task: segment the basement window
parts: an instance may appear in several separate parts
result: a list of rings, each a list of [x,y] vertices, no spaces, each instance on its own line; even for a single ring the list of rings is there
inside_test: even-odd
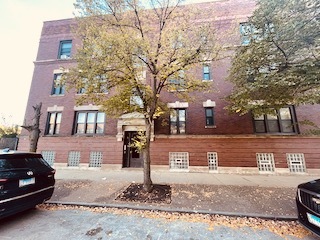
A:
[[[68,157],[68,167],[78,167],[80,163],[80,158],[81,156],[80,151],[70,151]]]
[[[213,172],[217,172],[218,168],[217,170],[218,164],[218,156],[217,152],[207,152],[208,164],[210,173],[211,171]]]
[[[189,166],[189,153],[187,152],[169,152],[169,158],[170,170],[188,170]]]
[[[53,166],[55,161],[55,153],[56,155],[55,151],[42,151],[41,153],[45,161],[51,166]]]
[[[304,173],[306,172],[305,161],[304,154],[302,153],[286,153],[287,161],[290,172],[295,173]]]
[[[100,168],[102,164],[102,152],[95,151],[91,151],[93,152],[90,152],[90,156],[89,167],[91,167]]]
[[[259,170],[260,173],[274,173],[275,169],[275,166],[274,157],[273,153],[256,153],[257,163]]]

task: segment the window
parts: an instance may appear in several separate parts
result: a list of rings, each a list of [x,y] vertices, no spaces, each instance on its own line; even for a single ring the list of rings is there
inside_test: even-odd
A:
[[[170,115],[170,133],[173,134],[185,134],[186,120],[186,109],[172,109]]]
[[[107,79],[105,75],[99,75],[95,77],[95,79],[90,83],[89,83],[87,78],[83,78],[83,82],[82,87],[78,89],[77,94],[93,93],[108,93],[108,84]],[[89,88],[89,92],[88,90]]]
[[[209,171],[217,171],[218,169],[218,156],[217,152],[207,152],[207,156],[208,160]]]
[[[252,25],[246,22],[242,23],[240,23],[240,27],[241,41],[241,45],[248,45],[250,42],[250,36],[252,33]]]
[[[290,172],[295,173],[305,173],[306,171],[305,161],[304,154],[302,153],[286,153],[287,161]]]
[[[169,79],[168,80],[168,90],[171,91],[184,91],[185,87],[185,74],[183,70],[180,70]]]
[[[256,153],[256,156],[258,168],[260,173],[273,173],[275,170],[275,164],[274,157],[273,153]]]
[[[77,92],[77,94],[85,94],[85,88],[83,87],[81,88],[79,88]]]
[[[76,115],[75,134],[100,134],[104,133],[105,117],[105,113],[103,112],[89,111],[91,112],[77,112]]]
[[[102,153],[102,152],[93,151],[91,152],[90,153],[89,167],[94,167],[98,168],[101,167],[103,154]]]
[[[211,80],[211,76],[210,67],[209,65],[204,65],[203,68],[203,80]]]
[[[53,84],[52,93],[50,94],[55,95],[63,95],[65,92],[65,86],[60,82],[61,80],[62,74],[54,74],[54,80]]]
[[[258,133],[298,133],[298,127],[294,109],[293,105],[289,107],[285,107],[278,110],[274,110],[274,114],[268,114],[254,117],[255,132]]]
[[[265,26],[259,29],[250,23],[246,22],[242,23],[240,23],[240,29],[241,41],[241,45],[245,46],[249,44],[252,40],[256,41],[260,41],[267,38],[275,32],[274,25],[273,23],[265,23]]]
[[[44,160],[51,166],[53,166],[55,161],[55,156],[56,152],[55,151],[45,150],[46,151],[42,151],[41,153],[43,157]]]
[[[132,96],[130,98],[130,105],[133,106],[139,106],[141,108],[145,107],[144,106],[143,100],[141,98],[137,89],[135,88],[133,89],[132,90]]]
[[[62,41],[60,42],[59,53],[58,58],[61,59],[66,59],[70,58],[71,54],[72,42],[71,40],[65,40],[67,41]]]
[[[169,160],[170,170],[188,170],[189,166],[189,153],[187,152],[169,152]]]
[[[70,151],[68,157],[68,165],[66,166],[71,167],[79,167],[81,155],[80,151]]]
[[[214,109],[210,107],[211,108],[207,107],[209,108],[205,108],[206,125],[207,126],[214,126]]]
[[[60,130],[61,120],[62,113],[60,112],[52,112],[48,114],[48,118],[46,132],[47,135],[55,135],[59,134]]]

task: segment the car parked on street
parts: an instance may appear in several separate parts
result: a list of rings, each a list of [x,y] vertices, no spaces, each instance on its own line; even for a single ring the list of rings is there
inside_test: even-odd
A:
[[[297,190],[296,200],[298,215],[298,219],[300,223],[317,235],[320,236],[320,178],[309,182],[300,184]]]
[[[54,190],[55,180],[55,171],[43,158],[41,154],[31,153],[25,153],[6,151],[0,151],[0,219],[17,213],[34,207],[39,204],[51,198]]]

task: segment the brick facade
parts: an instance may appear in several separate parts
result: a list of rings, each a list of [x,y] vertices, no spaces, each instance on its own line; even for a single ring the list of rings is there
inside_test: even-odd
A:
[[[232,85],[225,81],[231,60],[227,58],[211,64],[212,84],[219,90],[208,93],[198,93],[195,102],[189,103],[186,109],[186,135],[170,135],[167,115],[155,121],[154,130],[155,137],[151,147],[151,163],[154,167],[160,166],[170,170],[169,152],[187,152],[189,156],[189,170],[201,170],[208,171],[208,165],[207,152],[217,152],[218,172],[231,171],[258,172],[256,153],[273,153],[275,168],[288,173],[287,153],[303,153],[307,170],[311,172],[320,168],[320,138],[316,136],[304,136],[308,129],[306,125],[299,125],[300,134],[291,136],[287,135],[261,135],[255,134],[253,120],[250,114],[239,116],[235,114],[229,114],[224,108],[227,104],[223,98],[232,90]],[[75,91],[71,90],[62,95],[51,95],[54,75],[61,67],[68,68],[76,63],[72,59],[58,59],[59,43],[64,40],[72,40],[72,54],[76,53],[76,47],[81,42],[72,35],[72,27],[75,23],[74,18],[61,20],[44,22],[36,60],[25,117],[27,124],[32,121],[33,113],[32,107],[42,101],[42,115],[40,119],[40,128],[42,133],[38,146],[38,152],[47,151],[55,151],[55,166],[67,166],[69,151],[81,151],[80,166],[88,166],[91,151],[97,151],[102,152],[102,167],[118,166],[120,169],[123,165],[123,155],[124,143],[116,138],[118,131],[117,126],[118,120],[107,116],[103,135],[79,136],[73,134],[75,114]],[[212,20],[220,24],[222,32],[225,25],[236,24],[245,21],[254,9],[254,1],[250,0],[237,1],[231,0],[222,0],[209,3],[198,4],[203,10],[199,20]],[[49,136],[45,134],[48,112],[53,109],[62,109],[62,116],[60,130],[58,136]],[[295,108],[298,121],[310,120],[319,125],[320,121],[318,117],[320,110],[319,105],[313,106],[304,105]],[[205,126],[205,109],[203,105],[207,100],[214,101],[215,126],[209,128]],[[28,133],[23,129],[19,142],[18,150],[28,150]],[[173,103],[178,100],[165,91],[161,97],[169,103]],[[235,45],[239,44],[239,35],[235,34],[227,40]],[[193,70],[201,76],[201,68]],[[168,122],[164,126],[163,122]]]

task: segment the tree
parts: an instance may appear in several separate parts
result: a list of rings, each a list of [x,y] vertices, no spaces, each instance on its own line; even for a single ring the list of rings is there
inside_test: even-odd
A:
[[[230,71],[229,79],[234,85],[234,89],[232,93],[228,98],[230,104],[228,108],[230,111],[245,114],[250,111],[258,115],[269,112],[273,108],[278,109],[286,105],[313,104],[320,104],[320,44],[320,3],[316,0],[258,0],[256,9],[250,18],[243,33],[247,35],[247,39],[250,44],[240,46],[237,50],[234,57]]]
[[[29,150],[31,152],[36,152],[39,138],[41,131],[39,127],[41,112],[42,103],[40,101],[40,103],[33,106],[34,112],[34,116],[32,120],[32,124],[31,125],[27,125],[25,124],[22,126],[21,127],[25,129],[29,132],[29,145],[30,143]]]
[[[17,136],[19,133],[19,127],[18,125],[14,125],[10,126],[0,125],[0,138],[13,138],[17,137]]]
[[[69,70],[63,78],[71,86],[77,89],[85,89],[85,94],[78,99],[78,103],[91,102],[101,106],[101,109],[111,116],[119,116],[125,113],[139,112],[144,116],[145,124],[145,135],[143,140],[139,134],[136,146],[145,153],[143,166],[144,172],[144,189],[149,192],[152,190],[152,184],[150,168],[150,149],[151,131],[154,119],[165,112],[165,105],[161,98],[161,92],[165,90],[185,99],[191,98],[190,92],[207,89],[207,85],[190,73],[193,66],[206,62],[210,62],[216,58],[220,49],[216,43],[216,38],[213,23],[195,23],[197,12],[191,11],[195,7],[181,6],[181,0],[150,0],[147,7],[135,0],[78,0],[76,6],[80,15],[77,24],[77,32],[83,44],[76,54],[77,66]],[[97,94],[102,91],[110,91],[108,95]],[[148,78],[143,77],[144,72],[148,73]]]
[[[2,123],[0,123],[0,138],[13,138],[17,137],[17,136],[20,132],[19,126],[15,124],[9,124],[4,116],[2,116]]]

